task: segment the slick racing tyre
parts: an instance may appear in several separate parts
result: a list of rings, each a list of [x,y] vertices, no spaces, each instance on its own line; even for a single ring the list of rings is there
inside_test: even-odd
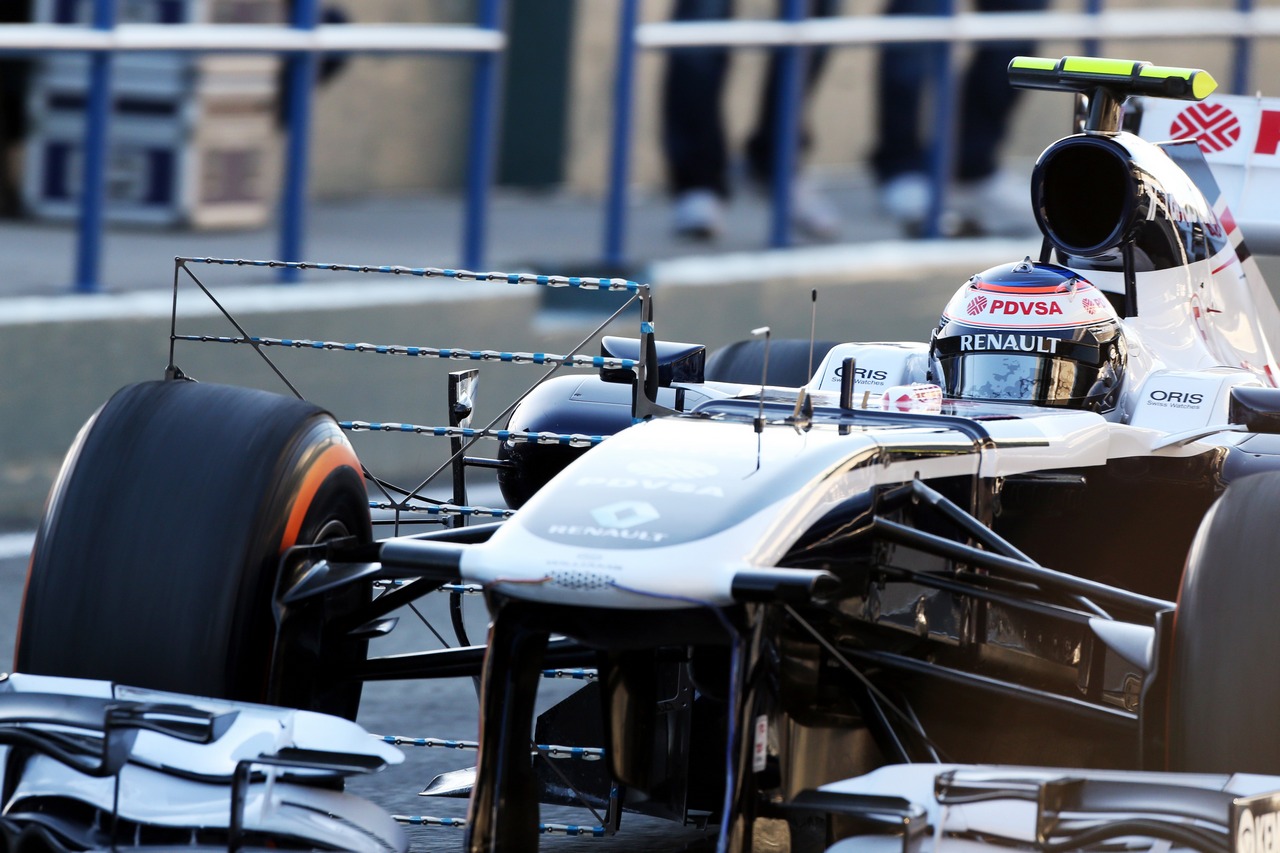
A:
[[[327,629],[333,619],[352,612],[368,600],[368,588],[347,587],[287,608],[274,604],[282,555],[289,547],[348,537],[371,542],[372,528],[360,465],[347,439],[331,416],[309,403],[257,390],[180,381],[135,384],[119,391],[82,428],[50,493],[34,546],[17,641],[16,668],[21,672],[100,679],[162,690],[304,708],[354,717],[359,702],[360,682],[342,680],[335,673],[365,658],[365,642]]]
[[[829,341],[814,341],[810,358],[811,342],[806,339],[782,339],[770,341],[766,380],[768,385],[794,388],[807,384],[827,353],[837,343]],[[749,339],[735,342],[710,354],[706,362],[704,374],[707,381],[759,385],[765,368],[765,341],[758,339]]]
[[[1280,740],[1274,736],[1276,713],[1280,706],[1280,674],[1269,656],[1280,647],[1280,623],[1275,606],[1280,597],[1280,576],[1275,558],[1280,552],[1280,526],[1275,523],[1276,506],[1280,506],[1280,472],[1265,472],[1235,481],[1216,501],[1202,521],[1190,549],[1177,604],[1171,670],[1168,744],[1170,769],[1199,772],[1280,773]]]

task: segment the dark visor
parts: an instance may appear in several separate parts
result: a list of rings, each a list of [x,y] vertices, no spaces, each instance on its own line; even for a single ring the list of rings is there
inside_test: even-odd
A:
[[[940,358],[944,377],[943,388],[947,396],[964,399],[1036,403],[1046,405],[1063,405],[1077,403],[1087,399],[1098,377],[1098,368],[1065,359],[1010,352],[979,352]]]

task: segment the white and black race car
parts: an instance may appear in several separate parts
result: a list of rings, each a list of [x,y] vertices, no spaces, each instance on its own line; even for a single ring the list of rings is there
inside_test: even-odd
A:
[[[1214,88],[1206,72],[1111,60],[1019,58],[1009,68],[1015,86],[1079,92],[1088,109],[1081,132],[1052,144],[1037,161],[1030,190],[1043,250],[975,275],[950,299],[930,341],[823,345],[758,338],[705,357],[703,347],[654,341],[650,293],[633,282],[505,275],[506,280],[630,290],[642,305],[640,339],[603,338],[600,357],[557,357],[599,375],[550,379],[519,402],[502,430],[466,426],[466,377],[452,391],[459,418],[438,433],[461,441],[486,432],[502,441],[497,473],[511,517],[410,536],[373,537],[364,472],[343,428],[431,429],[341,422],[301,400],[183,380],[181,372],[118,392],[81,432],[54,489],[35,546],[16,654],[19,674],[82,678],[353,716],[364,679],[479,675],[482,680],[479,762],[450,792],[470,795],[468,850],[513,851],[536,848],[538,804],[567,796],[529,755],[536,683],[546,665],[592,665],[600,677],[537,725],[537,741],[571,742],[579,729],[601,729],[608,759],[572,782],[577,796],[681,821],[696,812],[721,825],[721,849],[749,850],[770,822],[793,827],[792,849],[863,849],[869,825],[898,827],[894,845],[999,843],[1072,850],[1138,837],[1201,850],[1252,849],[1255,822],[1274,838],[1273,800],[1237,800],[1280,788],[1280,780],[1226,775],[1280,773],[1280,682],[1265,660],[1280,643],[1274,603],[1280,493],[1280,316],[1195,140],[1153,143],[1121,128],[1128,96],[1199,101]],[[389,629],[392,610],[450,583],[482,585],[492,621],[487,645],[385,660],[365,657],[367,639]],[[36,821],[47,834],[76,820],[44,804],[61,796],[22,760],[10,761],[4,792],[7,821]],[[1000,823],[976,804],[1029,802],[1029,823]],[[244,336],[252,346],[368,347]],[[148,496],[179,487],[196,502],[155,508]],[[508,361],[548,355],[458,351],[443,356]],[[371,583],[411,580],[374,599]],[[500,274],[398,270],[491,280]]]

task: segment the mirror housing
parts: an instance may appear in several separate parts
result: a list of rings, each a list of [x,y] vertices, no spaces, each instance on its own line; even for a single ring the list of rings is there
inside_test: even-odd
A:
[[[1245,426],[1248,431],[1256,433],[1280,434],[1280,388],[1273,388],[1253,386],[1233,386],[1230,391],[1228,418],[1231,423]]]
[[[705,372],[706,350],[705,345],[663,341],[655,341],[658,387],[669,387],[674,383],[703,383]],[[641,357],[641,343],[640,339],[606,336],[601,339],[601,356],[638,361]],[[601,379],[606,382],[632,384],[636,375],[631,369],[602,367],[600,371]]]

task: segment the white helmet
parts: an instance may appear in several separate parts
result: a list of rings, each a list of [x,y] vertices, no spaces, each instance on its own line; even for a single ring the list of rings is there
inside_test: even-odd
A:
[[[1114,407],[1127,362],[1127,348],[1118,317],[1107,297],[1087,280],[1065,267],[1031,262],[1029,258],[1021,262],[997,266],[971,277],[949,301],[931,340],[930,359],[932,379],[953,399],[1014,402],[1108,411]]]

